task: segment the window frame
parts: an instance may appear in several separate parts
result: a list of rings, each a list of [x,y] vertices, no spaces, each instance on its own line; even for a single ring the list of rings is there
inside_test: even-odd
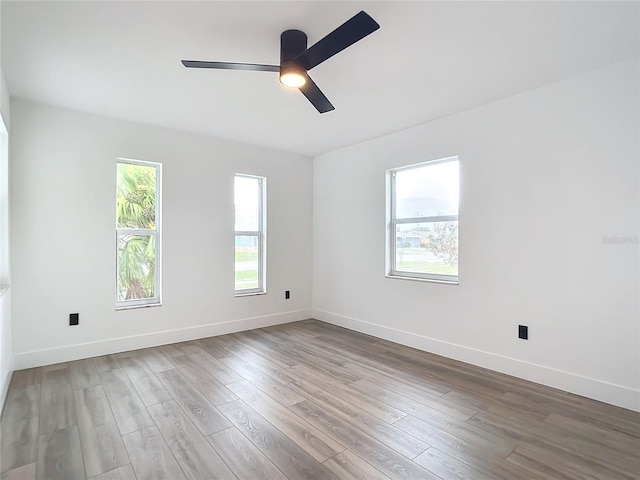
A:
[[[266,202],[267,198],[266,189],[267,178],[263,176],[239,173],[235,173],[234,176],[234,293],[235,297],[239,297],[266,294]],[[235,230],[235,177],[249,178],[258,180],[259,193],[258,224],[258,230]],[[258,246],[258,284],[257,288],[237,290],[235,283],[235,259],[236,239],[241,236],[256,237]]]
[[[10,279],[10,249],[9,226],[9,161],[8,157],[9,149],[9,134],[5,124],[4,119],[0,115],[0,297],[9,289]]]
[[[161,240],[162,184],[162,165],[161,163],[124,158],[117,158],[116,165],[116,214],[115,245],[116,259],[115,292],[116,310],[157,306],[162,306],[162,277],[161,273],[162,259]],[[118,228],[117,221],[117,169],[119,164],[127,164],[155,168],[156,178],[155,205],[155,229],[146,229]],[[119,300],[119,280],[120,264],[118,246],[119,238],[123,235],[130,235],[149,236],[154,238],[155,244],[155,296],[151,298],[127,300]]]
[[[408,217],[396,218],[396,185],[395,180],[397,172],[421,168],[454,161],[458,162],[458,168],[461,162],[457,155],[419,163],[387,170],[387,220],[386,277],[457,285],[459,284],[459,275],[454,275],[414,272],[409,272],[396,269],[397,245],[397,226],[404,224],[423,224],[455,221],[459,223],[459,205],[457,215],[444,215],[424,217]]]

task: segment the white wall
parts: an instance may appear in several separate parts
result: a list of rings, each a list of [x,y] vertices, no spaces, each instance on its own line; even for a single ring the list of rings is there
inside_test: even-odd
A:
[[[0,121],[0,413],[3,406],[13,371],[13,351],[11,327],[11,278],[9,260],[9,162],[8,154],[9,136],[6,127],[4,105],[9,105],[2,102],[0,106],[0,113],[2,117]]]
[[[314,161],[314,317],[374,335],[640,411],[639,248],[639,77],[637,59],[592,72],[436,121],[318,157]],[[460,286],[453,286],[385,278],[385,170],[390,168],[459,154],[461,167],[460,248]],[[517,324],[529,324],[530,341],[517,339]],[[605,244],[602,237],[632,237],[632,243]]]
[[[4,107],[9,104],[2,101],[0,105],[0,113],[2,117],[0,121],[0,412],[1,412],[14,368],[14,361],[12,343],[11,302],[9,251],[9,184],[8,174],[9,170],[8,159],[8,133],[6,128],[8,125],[6,113],[9,109]],[[0,84],[4,85],[0,71]]]
[[[134,348],[189,339],[310,317],[312,238],[312,163],[310,158],[175,131],[83,114],[13,99],[11,149],[12,285],[15,368],[20,368]],[[163,306],[115,312],[115,185],[117,156],[163,163]],[[267,176],[268,214],[267,295],[234,298],[233,175],[237,172]],[[68,327],[68,314],[80,312],[80,326]],[[284,289],[291,290],[291,300],[284,300]]]
[[[7,286],[10,280],[9,255],[8,178],[8,131],[10,127],[10,99],[3,73],[1,54],[0,57],[0,186],[0,411],[1,413],[13,370],[13,360],[11,318],[11,292]],[[0,2],[0,17],[3,6]]]

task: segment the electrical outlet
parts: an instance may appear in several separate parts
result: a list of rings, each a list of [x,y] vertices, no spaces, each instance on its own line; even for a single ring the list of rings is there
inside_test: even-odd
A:
[[[528,340],[528,326],[524,325],[519,325],[518,330],[518,337],[521,339]]]
[[[285,299],[288,299],[286,300],[290,299],[290,292],[291,291],[287,290],[285,292]]]
[[[71,326],[75,326],[79,325],[79,313],[71,313],[69,316],[69,325]]]

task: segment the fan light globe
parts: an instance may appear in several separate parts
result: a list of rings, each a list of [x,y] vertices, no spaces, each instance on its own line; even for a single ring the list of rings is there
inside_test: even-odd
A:
[[[304,76],[297,72],[293,71],[290,71],[285,73],[281,74],[280,78],[280,82],[284,85],[288,87],[293,87],[298,88],[304,85],[306,81]]]

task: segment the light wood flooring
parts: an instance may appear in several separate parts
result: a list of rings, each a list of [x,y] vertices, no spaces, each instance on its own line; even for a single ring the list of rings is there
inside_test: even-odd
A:
[[[457,479],[603,479],[640,479],[640,414],[412,349],[313,320],[291,324],[14,372],[2,420],[1,479],[13,479],[213,479]]]

